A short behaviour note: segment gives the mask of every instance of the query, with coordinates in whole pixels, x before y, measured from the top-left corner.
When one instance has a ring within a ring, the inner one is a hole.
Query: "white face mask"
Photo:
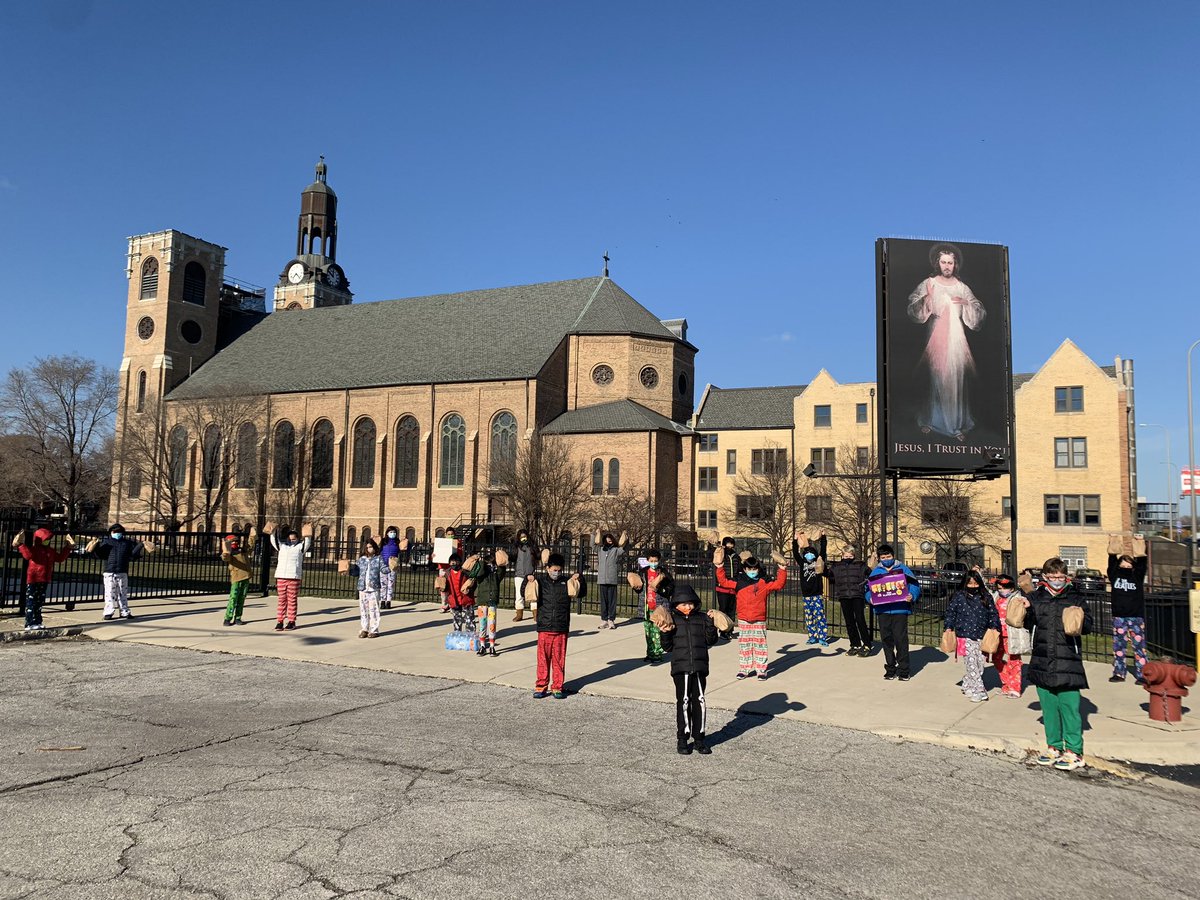
[[[395,539],[398,537],[398,533],[393,531],[389,531],[387,535],[389,539]]]
[[[111,532],[110,537],[114,540],[121,540],[124,535],[120,532]]]
[[[560,570],[548,570],[547,574],[550,579],[555,581],[559,579],[561,572]]]

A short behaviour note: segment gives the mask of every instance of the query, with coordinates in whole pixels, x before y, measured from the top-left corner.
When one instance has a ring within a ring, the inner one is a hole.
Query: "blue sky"
[[[618,282],[662,317],[686,316],[699,348],[697,381],[733,386],[807,381],[823,366],[842,381],[873,379],[873,240],[883,234],[1001,242],[1010,245],[1015,367],[1032,371],[1068,336],[1102,365],[1119,355],[1136,360],[1138,420],[1169,426],[1175,466],[1186,457],[1184,351],[1200,333],[1185,314],[1197,292],[1190,272],[1200,198],[1196,171],[1199,3],[1080,2],[931,5],[898,2],[656,3],[495,2],[198,4],[49,0],[5,6],[5,112],[0,141],[0,236],[9,258],[0,349],[4,369],[50,353],[76,352],[117,364],[122,350],[125,237],[171,226],[227,246],[229,275],[270,286],[293,250],[298,195],[322,152],[339,199],[339,256],[361,301],[598,274],[606,248]],[[1146,428],[1140,434],[1141,492],[1155,500],[1164,494],[1164,433]]]

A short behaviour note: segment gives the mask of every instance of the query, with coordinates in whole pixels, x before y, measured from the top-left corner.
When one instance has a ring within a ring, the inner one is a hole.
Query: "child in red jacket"
[[[748,677],[767,678],[768,653],[766,631],[766,603],[768,595],[783,589],[786,579],[786,562],[780,554],[775,560],[778,567],[777,574],[773,581],[768,582],[760,578],[760,563],[755,557],[749,556],[743,561],[742,570],[735,582],[725,575],[721,560],[714,559],[718,584],[727,590],[735,591],[739,637],[739,668],[736,678],[741,679]]]
[[[455,553],[450,558],[446,578],[446,600],[452,612],[454,631],[476,631],[475,586],[463,568],[463,563],[459,554]]]
[[[26,531],[19,532],[14,538],[13,545],[28,563],[25,611],[25,631],[34,631],[43,629],[42,608],[55,563],[66,561],[75,543],[70,535],[66,535],[64,545],[56,551],[47,544],[54,537],[51,530],[43,527],[36,530],[32,537],[32,545],[25,543]]]

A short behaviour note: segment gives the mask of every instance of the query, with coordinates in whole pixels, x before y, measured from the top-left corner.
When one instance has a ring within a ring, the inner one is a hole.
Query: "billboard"
[[[878,384],[881,397],[880,446],[884,448],[883,464],[890,473],[918,475],[936,473],[996,476],[1010,472],[1012,456],[1012,392],[1007,247],[992,244],[883,238],[876,241],[878,321]]]

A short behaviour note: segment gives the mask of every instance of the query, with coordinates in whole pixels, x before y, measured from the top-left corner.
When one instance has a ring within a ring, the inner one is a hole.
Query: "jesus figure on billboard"
[[[961,252],[953,244],[938,244],[929,253],[934,272],[919,283],[908,299],[907,313],[914,322],[927,325],[927,344],[920,361],[928,368],[930,382],[927,406],[919,414],[918,423],[923,433],[937,432],[963,441],[975,424],[970,411],[965,384],[967,374],[974,371],[974,362],[967,336],[967,329],[978,331],[987,313],[971,290],[959,277],[962,267]]]

